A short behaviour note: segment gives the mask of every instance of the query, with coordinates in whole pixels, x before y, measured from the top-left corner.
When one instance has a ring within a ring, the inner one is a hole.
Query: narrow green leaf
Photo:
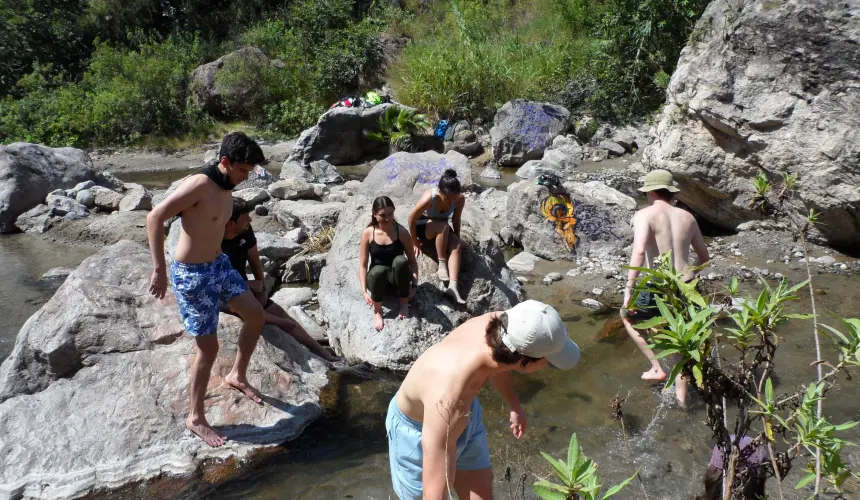
[[[563,481],[565,485],[570,486],[569,475],[568,469],[563,463],[544,452],[541,452],[542,456],[551,464],[555,471],[558,477]]]
[[[575,432],[573,433],[570,440],[567,458],[568,477],[571,483],[573,479],[572,475],[573,471],[576,466],[579,459],[579,448],[578,439]]]
[[[816,477],[814,473],[810,473],[802,479],[796,484],[795,489],[800,489],[808,485],[815,480],[815,476]]]
[[[538,485],[563,493],[567,493],[571,489],[564,486],[541,479],[534,483],[534,485]]]
[[[556,491],[544,485],[540,485],[536,483],[533,486],[533,490],[541,499],[546,500],[567,500],[567,494]]]
[[[837,330],[829,326],[830,325],[821,324],[820,326],[829,330],[845,343],[847,344],[850,343],[850,342],[847,337]],[[828,335],[827,332],[822,332]]]
[[[854,427],[860,424],[860,422],[856,421],[852,421],[854,422],[848,422],[838,425],[837,424],[834,428],[835,431],[840,431],[849,429]]]
[[[655,356],[656,359],[662,359],[662,358],[670,355],[679,353],[680,351],[677,349],[668,349],[662,351]]]
[[[664,325],[668,322],[661,316],[657,316],[642,322],[633,325],[634,328],[640,330],[644,330],[653,328]]]
[[[673,368],[670,374],[667,379],[665,384],[664,389],[670,388],[674,383],[677,376],[682,370],[683,366],[683,361],[677,363]]]
[[[610,497],[615,495],[629,484],[639,473],[639,469],[638,468],[635,474],[621,483],[612,487],[602,496],[601,500],[605,500]]]
[[[785,314],[784,317],[786,318],[793,319],[797,319],[804,320],[811,319],[815,317],[815,315],[811,314]]]
[[[773,389],[772,382],[770,378],[769,377],[766,381],[765,386],[765,395],[766,401],[771,402],[774,400],[773,393]]]

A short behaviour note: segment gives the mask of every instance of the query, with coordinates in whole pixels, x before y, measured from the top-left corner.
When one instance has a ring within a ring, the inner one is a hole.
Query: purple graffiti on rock
[[[416,184],[431,184],[437,182],[442,176],[445,170],[451,168],[447,163],[445,157],[438,160],[409,160],[396,162],[394,157],[389,157],[383,165],[386,174],[387,182],[392,183],[402,174],[408,174],[412,172],[417,172]]]

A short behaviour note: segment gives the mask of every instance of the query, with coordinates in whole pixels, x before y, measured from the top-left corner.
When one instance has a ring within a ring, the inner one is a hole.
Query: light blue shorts
[[[401,500],[420,500],[423,496],[422,478],[423,462],[423,452],[421,442],[422,423],[408,417],[398,408],[396,393],[389,405],[386,421],[386,430],[389,446],[390,466],[394,491]],[[482,409],[476,397],[471,403],[469,422],[456,443],[456,470],[476,470],[489,469],[491,465],[486,432],[482,420]]]

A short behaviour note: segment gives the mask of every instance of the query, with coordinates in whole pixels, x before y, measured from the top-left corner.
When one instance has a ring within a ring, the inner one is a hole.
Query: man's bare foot
[[[450,287],[445,290],[445,294],[449,296],[453,300],[459,304],[466,304],[466,301],[461,298],[458,291],[454,287]]]
[[[409,317],[409,307],[408,303],[401,303],[400,305],[400,309],[398,318],[401,319],[405,319]]]
[[[206,418],[194,420],[189,416],[186,420],[186,427],[193,433],[202,439],[205,443],[211,447],[216,448],[224,445],[227,439],[226,435],[212,428],[205,419]]]
[[[384,320],[381,313],[375,312],[374,315],[374,327],[377,331],[381,331],[384,327]]]
[[[247,382],[241,381],[236,377],[231,375],[226,376],[225,381],[227,384],[243,393],[250,399],[257,404],[263,404],[258,391],[249,384]]]
[[[652,368],[652,369],[642,373],[641,379],[648,381],[664,381],[667,377],[666,373],[661,369]]]

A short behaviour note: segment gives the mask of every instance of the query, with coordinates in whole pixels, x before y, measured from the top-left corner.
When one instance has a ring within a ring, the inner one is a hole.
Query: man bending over
[[[493,312],[468,320],[418,358],[390,403],[386,420],[393,487],[401,500],[424,499],[440,500],[448,498],[446,474],[459,498],[477,500],[492,499],[492,473],[486,433],[482,420],[482,410],[475,395],[488,379],[510,407],[510,427],[517,440],[526,432],[527,420],[512,386],[511,371],[532,373],[550,364],[566,371],[579,361],[579,347],[569,338],[561,318],[554,308],[530,299],[504,312]]]
[[[219,153],[219,162],[186,179],[177,189],[147,215],[147,235],[154,266],[149,291],[159,299],[165,297],[168,276],[164,252],[164,222],[181,213],[182,230],[170,269],[170,278],[185,330],[196,339],[196,352],[190,377],[188,428],[212,447],[222,446],[227,439],[223,433],[212,428],[205,418],[204,401],[211,370],[220,348],[216,334],[219,317],[219,303],[225,303],[243,319],[235,362],[224,381],[260,405],[261,400],[257,391],[247,381],[247,367],[264,323],[264,309],[248,288],[244,278],[235,270],[221,248],[225,226],[232,213],[232,188],[246,179],[256,164],[265,164],[265,158],[258,144],[241,132],[234,132],[224,136]]]

